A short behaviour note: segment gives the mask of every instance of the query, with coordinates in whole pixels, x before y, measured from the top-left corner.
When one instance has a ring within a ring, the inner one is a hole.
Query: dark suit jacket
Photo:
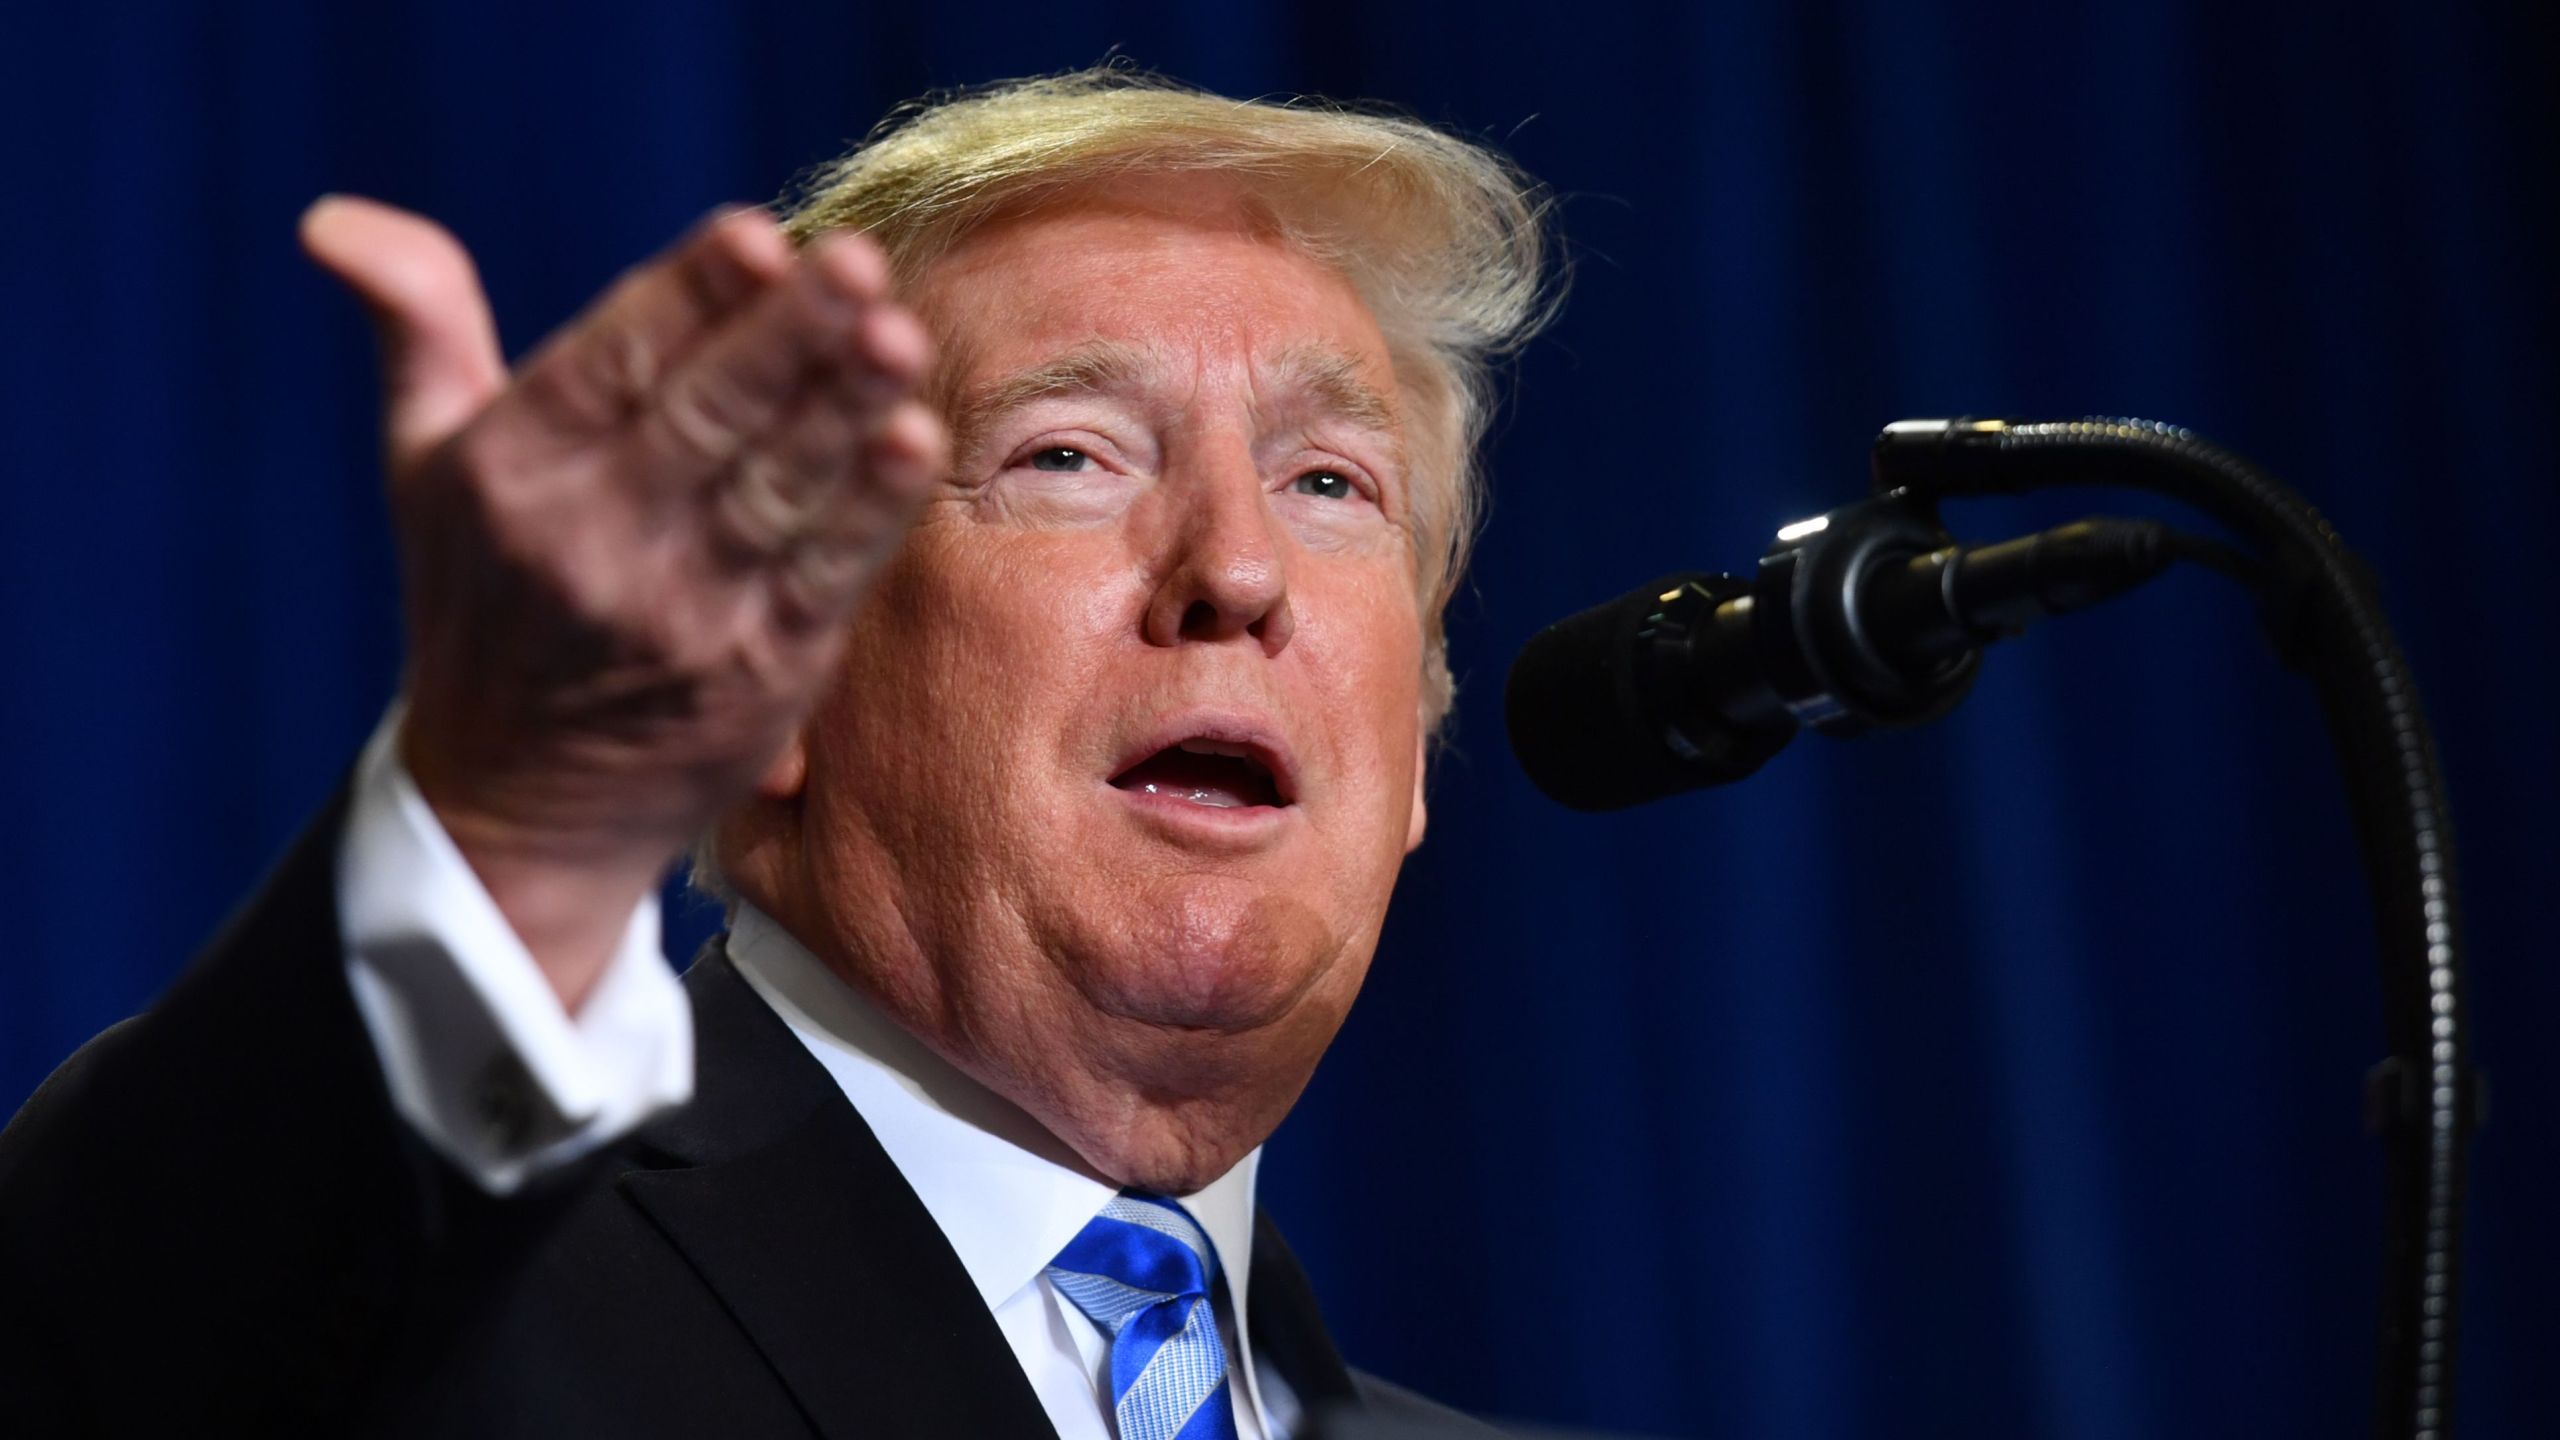
[[[841,1092],[713,945],[686,975],[697,1036],[697,1099],[606,1153],[502,1202],[482,1195],[399,1122],[344,980],[333,871],[342,804],[326,813],[178,985],[149,1013],[102,1034],[53,1076],[0,1136],[0,1420],[14,1434],[377,1433],[603,1435],[1041,1436],[1052,1433],[1032,1391],[941,1232]],[[1310,1408],[1409,1401],[1348,1371],[1327,1334],[1306,1278],[1266,1216],[1258,1222],[1249,1291],[1251,1335]]]

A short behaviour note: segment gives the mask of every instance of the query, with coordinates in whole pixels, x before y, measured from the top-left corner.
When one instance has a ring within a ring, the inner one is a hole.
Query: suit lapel
[[[1048,1435],[1052,1430],[1020,1366],[939,1228],[830,1077],[743,981],[715,941],[685,976],[695,1012],[698,1084],[694,1103],[641,1138],[642,1169],[623,1175],[620,1186],[722,1300],[822,1435],[844,1437],[915,1434]]]
[[[1253,1346],[1286,1378],[1307,1415],[1314,1416],[1361,1403],[1348,1369],[1327,1331],[1309,1279],[1266,1212],[1257,1207],[1247,1315]]]

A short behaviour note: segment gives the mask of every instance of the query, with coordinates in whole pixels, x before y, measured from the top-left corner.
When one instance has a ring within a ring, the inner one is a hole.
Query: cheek
[[[812,764],[834,763],[879,830],[900,842],[949,849],[948,825],[983,830],[1015,798],[1049,783],[1068,758],[1059,749],[1074,710],[1090,702],[1095,652],[1127,623],[1125,586],[1111,584],[1094,546],[999,531],[958,520],[917,529],[852,621],[844,670],[812,742]]]
[[[914,543],[902,550],[865,598],[849,629],[844,667],[811,741],[813,776],[824,776],[827,791],[886,831],[908,817],[924,794],[948,786],[965,765],[952,763],[988,747],[980,690],[986,679],[985,667],[962,663],[991,617],[965,605],[965,593],[926,543]]]
[[[1382,571],[1363,575],[1302,612],[1300,637],[1323,651],[1323,703],[1326,724],[1340,739],[1343,766],[1363,783],[1406,792],[1381,801],[1401,806],[1409,799],[1421,694],[1422,654],[1420,618],[1408,576]]]

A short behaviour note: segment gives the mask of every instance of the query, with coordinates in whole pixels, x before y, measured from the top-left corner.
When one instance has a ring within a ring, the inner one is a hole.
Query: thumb
[[[362,198],[326,195],[304,212],[298,229],[302,246],[314,261],[353,291],[372,317],[384,370],[385,436],[392,474],[396,477],[467,422],[497,394],[508,378],[489,309],[469,254],[448,231],[425,217]]]

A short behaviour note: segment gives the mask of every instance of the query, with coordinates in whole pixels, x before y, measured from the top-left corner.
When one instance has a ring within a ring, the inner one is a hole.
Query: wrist
[[[663,877],[665,863],[605,870],[514,853],[480,851],[456,841],[489,896],[537,964],[565,1010],[575,1015],[611,966],[638,907]]]
[[[504,786],[464,783],[468,769],[442,765],[436,747],[420,745],[415,731],[404,726],[400,752],[419,794],[568,1011],[575,1013],[612,963],[636,909],[663,878],[682,843],[656,833],[657,827],[618,822],[610,806],[591,807],[542,796],[509,795]]]

